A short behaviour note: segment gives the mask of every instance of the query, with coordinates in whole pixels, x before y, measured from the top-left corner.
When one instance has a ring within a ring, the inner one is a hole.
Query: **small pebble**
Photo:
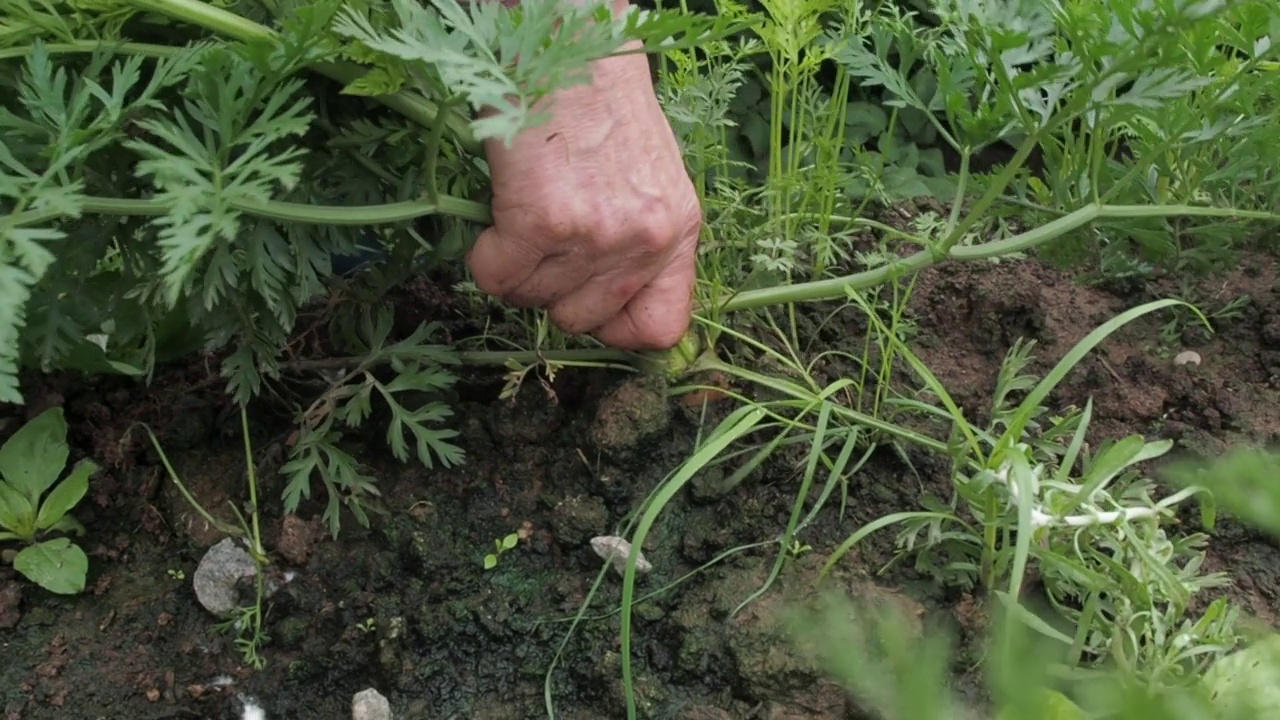
[[[214,616],[227,617],[242,604],[237,584],[243,578],[253,578],[257,572],[257,567],[249,553],[231,538],[225,538],[208,550],[200,562],[192,578],[193,589],[200,604]]]
[[[615,536],[598,536],[590,540],[591,546],[598,556],[612,563],[615,570],[621,574],[625,573],[627,563],[632,552],[632,545],[623,538]],[[648,573],[652,568],[651,564],[644,558],[642,551],[636,550],[637,555],[636,566],[637,573]]]
[[[390,720],[392,716],[389,701],[375,689],[369,688],[358,693],[353,697],[352,706],[352,720]]]
[[[243,711],[241,720],[266,720],[266,714],[264,708],[258,704],[254,698],[241,697],[243,704]]]
[[[1202,360],[1201,356],[1196,351],[1187,350],[1176,355],[1173,361],[1175,365],[1180,366],[1188,364],[1200,365]]]

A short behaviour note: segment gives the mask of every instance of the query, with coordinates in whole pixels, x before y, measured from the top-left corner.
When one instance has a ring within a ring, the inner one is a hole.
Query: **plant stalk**
[[[720,306],[719,311],[723,313],[789,303],[821,301],[844,298],[849,290],[863,289],[879,285],[906,274],[919,271],[946,260],[977,260],[993,258],[1027,250],[1060,237],[1096,220],[1186,216],[1235,218],[1280,222],[1280,213],[1190,205],[1111,205],[1089,204],[1037,228],[1008,238],[970,246],[951,247],[939,261],[932,250],[922,250],[898,261],[869,270],[837,278],[747,291],[734,296]]]
[[[52,43],[43,45],[43,50],[50,55],[63,54],[92,53],[100,51],[155,58],[165,58],[175,56],[186,48],[160,44],[125,42],[75,41],[63,43]],[[22,45],[0,49],[0,61],[27,57],[32,53],[34,45]]]
[[[542,362],[555,364],[574,363],[613,363],[629,367],[635,367],[655,361],[634,353],[606,348],[586,348],[542,351],[459,351],[452,353],[460,365],[501,366],[513,361],[524,364]],[[359,366],[369,361],[367,356],[338,357],[300,360],[283,363],[282,367],[299,372],[339,369]]]
[[[404,222],[425,216],[442,214],[486,224],[491,222],[490,210],[485,204],[449,196],[439,196],[437,203],[423,200],[360,206],[331,206],[271,200],[262,202],[246,201],[232,201],[232,208],[249,215],[285,222],[350,226],[371,225]],[[80,212],[122,216],[164,216],[169,209],[166,203],[157,199],[133,199],[90,196],[80,199]],[[14,227],[43,223],[64,216],[65,212],[55,209],[25,211],[12,216],[8,222]]]

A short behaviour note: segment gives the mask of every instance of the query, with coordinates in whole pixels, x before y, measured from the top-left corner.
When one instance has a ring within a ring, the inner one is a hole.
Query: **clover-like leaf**
[[[88,560],[83,550],[66,538],[57,538],[29,546],[18,553],[14,560],[14,567],[30,580],[53,593],[68,595],[77,594],[84,590],[88,567]]]

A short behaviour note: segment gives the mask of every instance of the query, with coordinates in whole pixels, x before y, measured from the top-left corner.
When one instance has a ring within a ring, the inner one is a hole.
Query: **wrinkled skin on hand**
[[[689,326],[701,210],[672,130],[655,96],[644,54],[606,58],[595,63],[593,84],[576,86],[555,94],[550,120],[521,134],[510,148],[495,140],[485,145],[493,186],[493,225],[481,234],[467,259],[478,288],[515,306],[547,308],[551,320],[566,333],[590,333],[608,346],[636,350],[666,350],[679,342]]]

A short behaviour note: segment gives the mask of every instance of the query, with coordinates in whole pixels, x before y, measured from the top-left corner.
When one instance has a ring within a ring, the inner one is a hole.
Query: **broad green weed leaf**
[[[1060,692],[1046,689],[1045,694],[1046,699],[1044,709],[1043,720],[1086,720],[1086,715],[1081,708]]]
[[[83,525],[71,515],[64,515],[45,530],[50,533],[74,533],[78,535],[84,535],[86,531]]]
[[[84,589],[88,566],[88,560],[83,550],[66,538],[57,538],[29,546],[18,553],[14,560],[14,567],[29,579],[53,593],[69,595],[81,593]]]
[[[119,374],[135,377],[140,377],[146,374],[145,370],[130,364],[111,359],[103,348],[99,345],[86,338],[81,340],[67,350],[61,361],[61,366],[67,369],[80,370],[87,373]]]
[[[39,498],[60,476],[66,464],[70,449],[66,442],[67,428],[62,408],[55,407],[44,411],[17,431],[0,449],[0,473],[11,487],[24,494],[32,508],[38,506]]]
[[[1280,674],[1280,636],[1273,635],[1249,647],[1226,656],[1215,663],[1204,676],[1204,681],[1215,704],[1216,717],[1222,720],[1230,720],[1234,718],[1260,718],[1272,716],[1280,704],[1280,683],[1276,682]]]
[[[1028,716],[1006,709],[999,714],[996,720],[1086,720],[1087,716],[1083,710],[1063,694],[1053,690],[1045,689],[1041,691],[1042,703],[1036,714],[1032,716]]]
[[[41,504],[36,523],[38,530],[46,530],[58,523],[83,497],[87,491],[89,478],[99,467],[91,461],[83,461],[77,465],[69,475],[51,491]]]
[[[1197,485],[1206,488],[1211,494],[1216,505],[1239,517],[1243,521],[1275,536],[1280,536],[1280,484],[1275,483],[1280,474],[1280,455],[1264,449],[1241,447],[1233,449],[1221,457],[1206,463],[1182,460],[1164,469],[1162,473],[1173,484],[1183,487]]]
[[[846,112],[846,140],[859,145],[879,136],[888,129],[888,117],[885,111],[878,106],[862,101],[850,102]]]
[[[0,528],[5,528],[19,537],[25,538],[33,534],[34,530],[32,526],[35,513],[29,501],[7,483],[0,481]]]

